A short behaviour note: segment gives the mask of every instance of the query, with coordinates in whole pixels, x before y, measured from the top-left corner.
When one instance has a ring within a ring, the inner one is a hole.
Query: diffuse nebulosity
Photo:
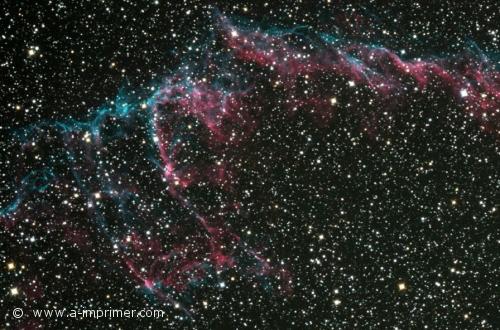
[[[69,204],[67,196],[77,196],[85,201],[85,207],[78,211],[87,217],[84,227],[95,233],[92,239],[85,230],[67,229],[66,223],[76,221],[66,215],[51,225],[64,231],[67,239],[83,249],[91,242],[101,247],[101,261],[125,270],[122,276],[131,278],[153,299],[167,302],[191,316],[196,315],[193,298],[197,289],[205,286],[224,287],[230,273],[253,286],[263,287],[272,294],[294,295],[294,270],[274,255],[273,251],[248,242],[241,230],[247,221],[265,221],[248,215],[242,202],[247,193],[249,170],[255,161],[251,148],[272,113],[284,121],[302,116],[324,130],[336,125],[335,117],[339,111],[350,111],[359,121],[358,130],[375,139],[376,131],[390,129],[379,125],[383,113],[404,111],[405,100],[428,89],[440,89],[487,134],[497,135],[499,131],[500,77],[494,63],[476,48],[449,58],[403,59],[392,50],[314,32],[306,28],[262,30],[255,26],[240,27],[223,15],[216,13],[210,38],[196,50],[203,55],[189,59],[164,79],[150,96],[141,97],[123,90],[112,104],[91,111],[85,120],[47,121],[13,132],[19,157],[12,161],[16,191],[9,191],[12,202],[0,210],[1,221],[8,229],[38,209],[58,214],[58,207],[46,208],[46,198]],[[341,102],[349,103],[349,95],[355,87],[361,89],[368,100],[364,110],[354,104],[342,109]],[[139,179],[146,171],[150,180]],[[125,146],[129,147],[127,153],[117,152]],[[265,241],[266,233],[260,233]]]

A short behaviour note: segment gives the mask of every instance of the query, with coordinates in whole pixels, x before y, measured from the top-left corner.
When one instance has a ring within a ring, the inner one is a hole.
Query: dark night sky
[[[499,329],[500,238],[498,210],[500,206],[500,92],[499,5],[494,1],[372,1],[255,1],[245,2],[164,1],[3,1],[0,16],[0,293],[1,323],[8,329],[83,327],[234,329],[325,329],[386,328]],[[290,53],[301,51],[325,62],[338,50],[361,45],[371,50],[383,47],[407,64],[420,59],[451,71],[454,78],[447,80],[433,72],[425,88],[417,88],[419,72],[410,77],[386,69],[387,57],[376,57],[377,64],[357,54],[351,56],[366,64],[363,74],[380,73],[387,85],[399,86],[384,96],[353,71],[320,70],[319,74],[293,76],[290,62],[280,65],[279,49],[268,37],[283,41]],[[35,318],[28,311],[37,308],[163,309],[166,313],[162,319],[111,319]],[[275,56],[273,65],[263,64],[243,46],[227,43],[225,31],[237,38],[256,38],[254,33],[265,31],[257,46],[261,56]],[[222,95],[229,95],[226,105],[234,115],[213,129],[208,125]],[[164,173],[168,164],[160,151],[172,152],[182,141],[182,150],[171,158],[178,175],[189,173],[187,181]],[[130,106],[124,114],[103,108],[117,106],[120,89]],[[103,114],[98,140],[92,129],[99,113]],[[187,88],[178,94],[165,92],[167,84]],[[14,308],[23,308],[25,315],[17,320],[11,316]],[[175,255],[172,262],[157,266],[165,255]],[[336,40],[332,46],[324,46],[324,35]],[[151,291],[145,279],[162,284]],[[194,103],[196,87],[201,92],[200,103]],[[242,139],[226,137],[226,128]],[[226,17],[233,25],[220,24],[220,17]],[[288,104],[299,104],[289,115]],[[234,264],[219,261],[229,255]],[[472,101],[476,91],[483,101]],[[478,113],[479,104],[490,113]],[[190,83],[203,76],[205,83]],[[460,84],[471,88],[466,95]],[[330,113],[322,118],[327,103]]]

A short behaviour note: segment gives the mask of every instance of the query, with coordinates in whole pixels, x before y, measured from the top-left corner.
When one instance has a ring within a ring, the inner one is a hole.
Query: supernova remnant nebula
[[[0,123],[0,268],[2,324],[8,329],[80,328],[265,329],[497,329],[500,325],[500,92],[499,5],[493,1],[464,2],[378,1],[285,1],[281,2],[159,1],[6,2],[0,17],[0,61],[2,105]],[[162,316],[69,315],[70,311],[160,311]]]

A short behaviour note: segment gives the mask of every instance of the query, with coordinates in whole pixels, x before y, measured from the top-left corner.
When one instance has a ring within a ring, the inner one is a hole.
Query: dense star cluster
[[[495,1],[464,2],[346,1],[223,2],[225,1],[57,1],[5,4],[0,17],[0,61],[2,106],[0,125],[0,309],[4,327],[24,329],[77,327],[106,328],[266,329],[439,328],[500,328],[500,90],[499,7]],[[38,317],[29,312],[35,309],[163,310],[159,318]],[[23,308],[24,316],[14,315],[15,308]]]

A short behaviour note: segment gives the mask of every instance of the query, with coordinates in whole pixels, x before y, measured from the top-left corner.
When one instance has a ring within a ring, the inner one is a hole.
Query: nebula
[[[248,243],[241,224],[249,218],[241,206],[246,189],[241,179],[251,159],[249,149],[271,112],[278,113],[283,121],[302,115],[323,130],[335,124],[336,115],[349,100],[346,91],[357,89],[364,94],[368,105],[364,110],[353,104],[349,109],[360,121],[359,131],[374,137],[378,130],[391,129],[377,124],[384,111],[403,112],[406,98],[430,90],[442,90],[468,114],[486,134],[499,135],[500,73],[486,55],[475,49],[447,58],[405,59],[390,49],[297,28],[288,30],[262,30],[258,26],[242,27],[233,23],[230,18],[217,14],[214,18],[214,31],[200,48],[201,56],[188,57],[180,67],[167,75],[151,94],[141,98],[129,91],[122,91],[113,103],[92,111],[84,118],[61,121],[45,121],[12,133],[22,156],[14,161],[17,190],[11,193],[11,202],[0,210],[1,223],[12,229],[27,216],[38,211],[57,213],[61,210],[46,208],[33,200],[55,199],[67,204],[70,195],[84,200],[87,223],[81,227],[66,214],[50,225],[65,232],[65,237],[85,251],[93,244],[102,245],[101,261],[124,271],[125,276],[135,281],[150,298],[166,302],[190,315],[197,312],[192,299],[197,289],[204,286],[224,287],[228,272],[253,285],[283,296],[293,294],[295,273],[268,251]],[[151,184],[139,184],[135,177],[145,163],[148,168]],[[114,148],[134,143],[133,151],[125,157],[114,157]],[[49,145],[40,153],[38,145]]]

